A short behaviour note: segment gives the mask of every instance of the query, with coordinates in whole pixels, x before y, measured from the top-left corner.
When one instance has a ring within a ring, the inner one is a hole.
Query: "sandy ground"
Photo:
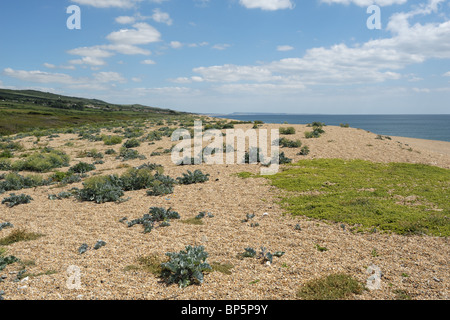
[[[17,227],[46,235],[34,241],[15,243],[7,247],[8,254],[35,263],[26,267],[27,272],[35,275],[18,282],[13,281],[21,267],[17,264],[8,265],[0,274],[5,278],[0,284],[5,299],[236,299],[277,299],[294,300],[298,290],[308,281],[331,273],[344,272],[365,283],[369,276],[366,272],[369,265],[374,264],[382,271],[381,286],[378,290],[368,290],[353,299],[395,299],[400,289],[414,299],[449,299],[449,262],[450,250],[448,239],[428,236],[404,236],[384,234],[354,234],[335,224],[284,215],[277,202],[279,193],[263,178],[242,180],[233,174],[244,171],[259,173],[260,167],[256,165],[225,165],[176,166],[171,162],[170,154],[150,157],[150,153],[160,147],[169,148],[173,143],[167,138],[152,145],[144,142],[137,150],[148,159],[125,162],[132,166],[150,162],[164,165],[165,173],[175,178],[188,170],[199,169],[211,175],[207,183],[176,187],[173,195],[158,197],[148,197],[145,190],[125,193],[130,200],[120,204],[112,203],[98,204],[70,199],[51,201],[46,196],[82,185],[77,183],[64,188],[44,187],[20,191],[34,198],[30,204],[9,208],[4,205],[0,206],[0,222],[9,221],[16,227],[0,230],[0,237],[5,237]],[[299,139],[312,150],[307,157],[296,156],[298,150],[282,149],[289,158],[298,159],[326,158],[365,159],[380,162],[398,162],[423,163],[450,169],[450,143],[393,137],[389,140],[378,140],[375,134],[360,129],[326,126],[324,135],[317,139],[303,139],[303,132],[310,129],[302,125],[282,125],[296,127],[297,133],[288,139]],[[164,253],[182,250],[187,245],[203,245],[209,254],[208,262],[232,263],[233,267],[231,275],[215,272],[206,274],[204,284],[181,289],[174,285],[167,286],[156,276],[141,270],[125,270],[126,266],[137,265],[136,258],[153,254],[164,258]],[[205,225],[199,226],[185,224],[173,219],[170,227],[155,229],[146,235],[140,225],[129,228],[118,220],[126,216],[129,220],[142,217],[152,206],[171,207],[180,214],[182,220],[196,216],[201,211],[210,211],[215,217],[203,219]],[[71,165],[91,159],[77,159],[76,155],[80,150],[96,148],[102,152],[112,147],[77,139],[77,135],[63,135],[49,142],[50,146],[64,150],[71,155]],[[258,249],[263,246],[273,252],[282,250],[286,253],[270,266],[262,264],[256,259],[240,259],[236,256],[247,247]],[[119,173],[126,169],[117,169],[122,162],[106,154],[103,165],[96,165],[100,174]],[[73,289],[74,273],[67,270],[71,266],[76,266],[80,272],[81,288]],[[259,223],[258,228],[242,222],[247,213],[255,214],[253,221]],[[87,243],[91,249],[82,255],[77,251],[82,243]],[[28,148],[33,147],[34,138],[24,138],[22,142]],[[106,241],[106,245],[98,250],[92,248],[99,239]],[[316,244],[326,247],[328,251],[318,252]],[[277,128],[281,125],[265,125],[261,128]],[[63,146],[67,141],[73,141],[74,147]],[[51,270],[57,272],[49,275],[37,275]],[[379,254],[375,258],[372,254],[373,248]],[[302,230],[294,230],[298,223]],[[43,137],[40,144],[48,141]],[[248,129],[252,125],[241,125]]]

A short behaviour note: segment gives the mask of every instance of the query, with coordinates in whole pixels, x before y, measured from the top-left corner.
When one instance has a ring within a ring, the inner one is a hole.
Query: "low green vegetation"
[[[161,264],[162,270],[162,276],[169,284],[173,283],[177,283],[181,289],[193,284],[199,284],[203,283],[204,276],[203,272],[211,271],[212,267],[207,263],[208,253],[205,251],[203,246],[186,246],[185,249],[179,252],[170,252],[165,254],[169,257],[169,261]]]
[[[34,199],[31,196],[23,194],[17,195],[13,193],[8,197],[4,198],[1,203],[4,204],[5,204],[10,208],[11,208],[18,205],[31,203],[30,202]]]
[[[201,170],[196,170],[192,172],[188,170],[187,173],[183,173],[182,176],[177,178],[178,183],[186,185],[198,183],[203,183],[209,180],[209,174],[203,174]]]
[[[385,164],[359,160],[348,161],[337,159],[318,159],[316,160],[303,160],[287,166],[285,170],[272,176],[266,176],[273,185],[288,192],[281,202],[289,213],[313,218],[345,223],[354,226],[352,230],[361,231],[384,231],[407,235],[414,234],[426,234],[438,236],[450,236],[450,223],[449,219],[450,207],[450,170],[426,165],[418,164],[393,163]]]
[[[361,294],[365,287],[359,282],[348,275],[344,274],[333,274],[328,276],[313,280],[306,283],[297,293],[297,297],[303,300],[341,300],[350,298],[355,295]]]
[[[69,165],[70,157],[62,151],[56,150],[44,150],[41,152],[37,152],[32,154],[28,156],[22,160],[17,160],[11,164],[11,169],[15,171],[22,171],[43,172],[47,172],[53,169],[58,168],[65,167]]]
[[[0,238],[0,245],[5,246],[10,245],[17,242],[24,241],[30,241],[38,239],[43,236],[42,234],[31,232],[29,232],[24,229],[17,229],[13,231],[9,234],[9,235],[2,238]]]
[[[106,136],[106,135],[102,137],[102,139],[105,145],[109,145],[107,146],[121,144],[122,142],[122,138],[119,136],[110,136],[112,135]]]
[[[296,133],[296,131],[294,127],[288,127],[286,128],[282,127],[279,129],[279,133],[285,135],[292,135]]]

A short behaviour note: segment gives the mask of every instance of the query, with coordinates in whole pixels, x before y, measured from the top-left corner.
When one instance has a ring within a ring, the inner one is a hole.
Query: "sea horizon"
[[[280,113],[233,113],[229,114],[207,114],[214,117],[243,121],[263,121],[264,123],[281,124],[307,124],[315,121],[322,122],[328,125],[340,126],[342,124],[347,124],[351,127],[361,129],[382,135],[403,137],[450,142],[450,114],[302,114]]]

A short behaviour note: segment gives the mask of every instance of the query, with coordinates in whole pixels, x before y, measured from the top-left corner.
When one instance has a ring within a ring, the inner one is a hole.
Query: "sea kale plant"
[[[84,201],[93,201],[97,203],[111,202],[115,202],[120,201],[120,199],[124,194],[122,187],[121,179],[116,175],[110,175],[108,176],[95,176],[88,179],[83,183],[84,189],[78,190],[75,195],[79,200]]]
[[[11,208],[12,207],[22,204],[28,204],[33,199],[31,196],[23,194],[17,195],[13,193],[9,195],[11,196],[6,198],[5,197],[2,201],[2,204],[7,204],[7,206]]]
[[[193,284],[202,284],[204,279],[203,272],[211,271],[212,267],[205,261],[208,257],[208,253],[204,251],[204,246],[186,246],[184,251],[169,253],[165,254],[171,259],[167,262],[161,264],[162,272],[162,277],[166,279],[169,284],[173,283],[177,283],[181,289]]]
[[[203,174],[201,170],[196,170],[193,172],[189,171],[187,173],[183,173],[183,176],[177,178],[177,181],[181,184],[187,185],[192,184],[199,183],[203,183],[209,180],[209,174]]]
[[[167,226],[167,223],[169,223],[170,219],[180,219],[178,212],[172,211],[171,208],[167,209],[160,207],[150,207],[149,214],[145,214],[142,218],[135,219],[131,221],[127,222],[127,226],[130,227],[140,224],[144,226],[144,233],[150,233],[155,226],[155,222],[161,222],[160,226]],[[124,221],[127,219],[123,218],[122,221]]]

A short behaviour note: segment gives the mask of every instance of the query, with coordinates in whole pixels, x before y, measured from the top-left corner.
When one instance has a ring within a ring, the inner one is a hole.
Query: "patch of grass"
[[[24,241],[30,241],[35,240],[43,236],[43,234],[28,232],[24,229],[15,229],[17,230],[12,231],[9,235],[0,239],[0,245],[5,246],[10,245],[17,242]]]
[[[151,254],[153,255],[139,257],[137,260],[138,265],[130,269],[142,270],[150,273],[155,275],[159,275],[162,273],[162,269],[161,264],[167,262],[167,259],[163,259],[157,255],[155,254]],[[129,270],[131,266],[130,266],[126,268]]]
[[[356,280],[351,277],[351,276],[343,274],[333,274],[328,276],[313,280],[306,283],[297,293],[297,297],[303,300],[341,300],[349,298],[354,295],[360,294],[364,291],[364,286]]]
[[[238,172],[240,173],[236,173],[235,176],[240,177],[238,178],[246,179],[254,176],[254,174],[249,172]]]
[[[217,262],[213,262],[209,264],[212,266],[212,271],[219,272],[224,273],[222,274],[230,275],[232,274],[231,269],[235,266],[229,263],[224,263],[224,264]]]
[[[450,170],[426,165],[418,164],[393,163],[385,164],[359,160],[348,161],[337,159],[318,159],[314,160],[302,160],[295,164],[289,165],[283,171],[271,176],[265,176],[277,187],[289,193],[280,202],[290,214],[304,216],[352,225],[356,231],[375,230],[393,232],[404,235],[417,234],[427,234],[437,236],[450,236],[450,230]]]
[[[54,168],[58,168],[68,166],[70,160],[69,156],[62,151],[53,150],[35,153],[30,155],[23,160],[18,160],[14,162],[11,166],[12,170],[17,171],[47,172]]]
[[[203,220],[195,218],[195,217],[187,219],[184,220],[180,220],[181,223],[193,225],[204,225],[204,224]]]

